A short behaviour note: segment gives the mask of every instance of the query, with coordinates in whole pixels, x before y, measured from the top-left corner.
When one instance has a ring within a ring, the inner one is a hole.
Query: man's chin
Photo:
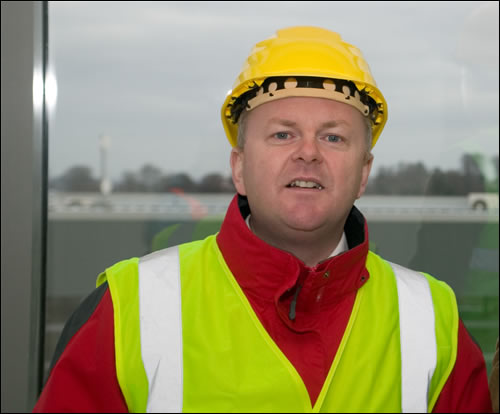
[[[326,224],[324,220],[319,220],[318,215],[313,217],[290,217],[285,220],[285,222],[288,228],[294,231],[308,233],[316,231],[322,229]]]
[[[345,219],[348,213],[341,215],[335,214],[336,212],[330,209],[327,211],[322,211],[318,209],[311,208],[307,209],[303,209],[288,212],[290,213],[282,216],[282,222],[290,229],[297,232],[310,233],[327,233],[332,231],[336,231],[339,227],[343,227],[345,223]]]

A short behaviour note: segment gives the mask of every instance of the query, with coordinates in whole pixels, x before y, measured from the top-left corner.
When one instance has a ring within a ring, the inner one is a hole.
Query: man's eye
[[[277,139],[284,140],[289,138],[289,133],[283,132],[279,132],[275,134],[275,136]]]
[[[328,142],[333,142],[331,143],[340,142],[342,140],[339,136],[332,134],[329,135],[328,134],[326,138]]]

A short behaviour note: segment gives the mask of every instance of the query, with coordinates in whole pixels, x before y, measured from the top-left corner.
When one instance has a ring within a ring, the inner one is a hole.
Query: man
[[[295,27],[278,31],[275,36],[256,45],[222,108],[223,125],[233,148],[230,159],[237,195],[232,201],[219,233],[202,241],[196,241],[118,263],[99,276],[98,287],[66,325],[56,352],[52,369],[35,411],[95,411],[296,412],[300,411],[381,412],[411,411],[474,412],[491,410],[485,364],[480,351],[459,320],[455,296],[449,287],[433,278],[390,263],[368,251],[368,227],[361,213],[352,204],[365,190],[373,159],[371,152],[387,119],[387,105],[358,49],[344,42],[338,34],[315,27]]]
[[[492,403],[493,412],[499,413],[499,341],[497,338],[496,348],[493,359],[492,363],[492,367],[489,380],[489,385]]]

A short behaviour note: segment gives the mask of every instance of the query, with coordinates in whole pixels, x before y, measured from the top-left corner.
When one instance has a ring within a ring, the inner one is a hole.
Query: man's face
[[[233,149],[231,156],[233,179],[238,193],[247,196],[252,214],[252,226],[257,234],[268,233],[270,237],[296,237],[301,234],[325,234],[329,232],[342,230],[347,216],[355,200],[364,193],[373,157],[367,156],[366,127],[361,113],[349,105],[327,99],[303,97],[290,97],[261,105],[247,114],[245,146],[243,150]]]

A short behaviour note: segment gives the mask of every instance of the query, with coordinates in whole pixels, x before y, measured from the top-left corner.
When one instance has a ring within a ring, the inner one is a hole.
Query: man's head
[[[373,158],[369,152],[366,139],[366,124],[361,113],[351,106],[331,100],[311,97],[289,97],[264,104],[246,114],[246,141],[243,149],[234,148],[230,156],[234,183],[239,194],[247,196],[252,213],[252,227],[259,236],[274,245],[282,245],[284,240],[306,238],[315,235],[320,238],[334,237],[335,233],[342,230],[346,218],[355,200],[361,196],[366,186]]]
[[[387,117],[385,100],[376,87],[367,65],[358,49],[342,41],[338,34],[320,28],[298,27],[279,31],[275,37],[256,45],[222,108],[223,122],[228,138],[232,145],[231,162],[234,183],[239,194],[247,196],[252,214],[252,226],[258,235],[272,244],[280,246],[287,240],[310,240],[334,238],[339,236],[352,205],[364,192],[372,163],[371,149],[379,136]]]

